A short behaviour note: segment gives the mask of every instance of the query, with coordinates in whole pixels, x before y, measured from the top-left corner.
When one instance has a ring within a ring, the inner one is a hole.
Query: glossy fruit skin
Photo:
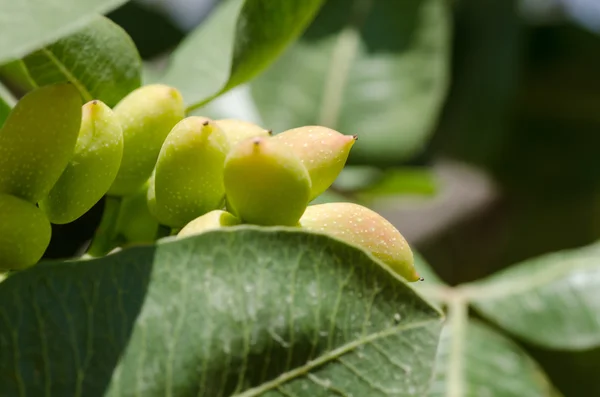
[[[118,196],[135,194],[144,183],[149,179],[164,141],[171,129],[185,116],[185,109],[182,96],[178,90],[170,86],[159,84],[153,84],[138,88],[121,100],[113,109],[121,125],[123,133],[123,154],[120,168],[108,194]]]
[[[354,135],[345,135],[330,128],[319,126],[305,126],[288,130],[274,136],[273,139],[287,145],[303,163],[310,175],[312,184],[310,201],[314,199],[325,191],[331,186],[342,170],[348,158],[351,149],[358,138]]]
[[[78,91],[70,84],[55,84],[33,90],[24,96],[16,105],[0,130],[0,193],[8,193],[34,203],[46,196],[62,174],[73,154],[80,127],[82,102]]]
[[[246,139],[256,137],[271,137],[272,131],[250,122],[234,119],[219,119],[215,121],[219,127],[223,130],[229,141],[231,148]]]
[[[179,237],[183,237],[191,235],[200,234],[208,231],[230,226],[235,226],[241,224],[240,220],[232,214],[223,210],[213,210],[191,221],[181,229],[177,235]]]
[[[153,211],[161,223],[176,228],[182,227],[192,220],[212,210],[219,209],[224,206],[225,191],[223,180],[224,166],[225,159],[230,149],[229,142],[225,134],[214,121],[204,117],[191,116],[184,119],[175,126],[167,137],[161,149],[156,166],[154,178],[154,187],[155,201]]]
[[[35,205],[23,199],[7,194],[0,194],[0,270],[16,270],[25,268],[36,264],[43,255],[50,242],[51,234],[51,225],[43,212]]]
[[[99,100],[94,100],[85,104],[82,109],[82,118],[80,131],[73,156],[63,173],[46,198],[40,201],[39,206],[46,214],[51,222],[55,224],[63,224],[71,222],[80,217],[93,207],[106,193],[116,177],[121,161],[123,149],[123,138],[121,126],[113,112],[109,107]]]
[[[242,141],[231,150],[225,161],[224,180],[227,197],[228,209],[244,222],[259,225],[271,226],[275,225],[290,226],[295,226],[303,213],[308,203],[311,184],[308,172],[301,162],[290,149],[271,138],[257,137]]]
[[[414,267],[413,254],[407,242],[397,229],[388,221],[380,215],[365,207],[351,203],[328,203],[309,206],[299,221],[302,228],[327,234],[347,242],[361,247],[386,264],[393,270],[408,281],[413,282],[421,279]]]

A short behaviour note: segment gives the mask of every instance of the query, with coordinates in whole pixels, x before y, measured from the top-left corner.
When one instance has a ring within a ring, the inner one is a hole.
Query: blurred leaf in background
[[[5,86],[0,83],[0,129],[8,116],[10,112],[12,107],[16,102],[12,95]]]
[[[349,163],[380,165],[394,165],[411,158],[423,149],[436,121],[446,91],[449,59],[450,25],[448,2],[443,0],[365,1],[329,0],[308,30],[268,71],[257,78],[251,85],[255,100],[266,125],[278,132],[298,126],[315,124],[328,126],[348,134],[358,134],[360,141],[351,152]]]
[[[321,6],[324,0],[310,0],[281,2],[273,2],[269,0],[227,0],[220,3],[207,19],[183,41],[173,54],[165,75],[160,80],[181,90],[190,110],[199,107],[213,98],[254,77],[272,62],[290,42],[303,32]]]
[[[437,356],[437,370],[427,397],[462,396],[497,396],[532,397],[536,396],[555,397],[559,395],[542,369],[524,350],[508,338],[476,320],[465,320],[464,324],[453,324],[450,317],[449,322],[443,329]]]

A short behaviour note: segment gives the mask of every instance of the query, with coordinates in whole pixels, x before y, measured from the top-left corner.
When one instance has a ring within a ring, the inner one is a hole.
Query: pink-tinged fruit
[[[270,138],[257,137],[244,140],[232,148],[225,162],[224,179],[228,209],[246,223],[268,226],[295,226],[302,215],[309,201],[311,185],[309,174],[299,158],[286,146]]]
[[[377,213],[365,207],[351,203],[329,203],[309,206],[299,221],[302,228],[333,236],[347,242],[361,247],[386,264],[393,270],[408,281],[413,282],[421,280],[414,266],[414,260],[412,252],[407,242],[397,229],[388,221]]]
[[[348,158],[351,149],[358,137],[354,135],[345,135],[330,128],[319,126],[305,126],[288,130],[274,136],[273,139],[285,144],[300,158],[309,173],[312,184],[310,200],[312,200],[321,194],[331,186],[342,170]]]
[[[208,231],[241,224],[241,221],[229,212],[221,210],[214,210],[199,217],[188,223],[185,227],[181,229],[177,235],[179,237],[183,237],[191,235],[200,234]]]

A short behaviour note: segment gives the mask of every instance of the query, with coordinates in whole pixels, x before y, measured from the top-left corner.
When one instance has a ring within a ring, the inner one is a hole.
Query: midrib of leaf
[[[343,98],[344,89],[347,82],[352,60],[355,58],[360,38],[359,31],[363,24],[372,5],[373,0],[356,0],[353,4],[353,12],[348,22],[348,26],[342,30],[334,47],[323,90],[321,111],[318,120],[318,125],[325,125],[335,129],[338,120]]]
[[[0,97],[5,103],[11,107],[13,107],[16,105],[17,101],[16,99],[3,84],[0,83]],[[0,274],[0,281],[2,276]]]
[[[231,397],[252,397],[259,396],[268,391],[274,389],[283,384],[293,379],[308,373],[312,370],[365,344],[392,335],[396,333],[426,326],[440,320],[427,320],[390,328],[386,330],[368,335],[364,337],[351,342],[332,350],[313,360],[308,362],[304,365],[282,374],[278,377],[257,387],[247,390],[243,393],[237,394]]]
[[[84,84],[68,70],[62,62],[56,58],[52,52],[44,46],[41,50],[50,60],[67,78],[77,89],[79,91],[86,102],[93,100],[91,93],[86,89]]]
[[[448,373],[447,378],[447,397],[465,397],[464,378],[464,341],[466,337],[466,328],[468,317],[467,304],[463,297],[458,294],[452,298],[448,305],[448,315],[451,341],[450,345],[449,364],[447,368]]]
[[[476,281],[472,284],[467,283],[458,287],[466,298],[470,300],[481,300],[492,299],[514,295],[551,283],[557,279],[561,279],[573,271],[573,267],[569,265],[569,260],[564,261],[558,261],[552,266],[545,267],[543,272],[533,272],[528,274],[524,277],[521,275],[510,280],[504,280],[500,281],[495,285],[491,285],[493,280],[487,281],[479,285]],[[598,264],[590,260],[588,264],[576,266],[578,270],[590,269],[598,267]],[[584,258],[577,258],[572,261],[579,262]]]

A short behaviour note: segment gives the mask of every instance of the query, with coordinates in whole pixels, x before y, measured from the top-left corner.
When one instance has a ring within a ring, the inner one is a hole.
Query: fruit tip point
[[[419,277],[418,280],[419,281],[421,282],[425,280],[423,277]]]
[[[209,121],[207,120],[205,120],[202,124],[202,125],[207,126],[209,125]]]
[[[354,140],[355,141],[359,140],[358,139],[358,135],[357,134],[353,134],[355,135],[352,135],[352,137]]]
[[[273,134],[273,130],[272,129],[268,129],[267,132],[269,136],[272,136]]]

